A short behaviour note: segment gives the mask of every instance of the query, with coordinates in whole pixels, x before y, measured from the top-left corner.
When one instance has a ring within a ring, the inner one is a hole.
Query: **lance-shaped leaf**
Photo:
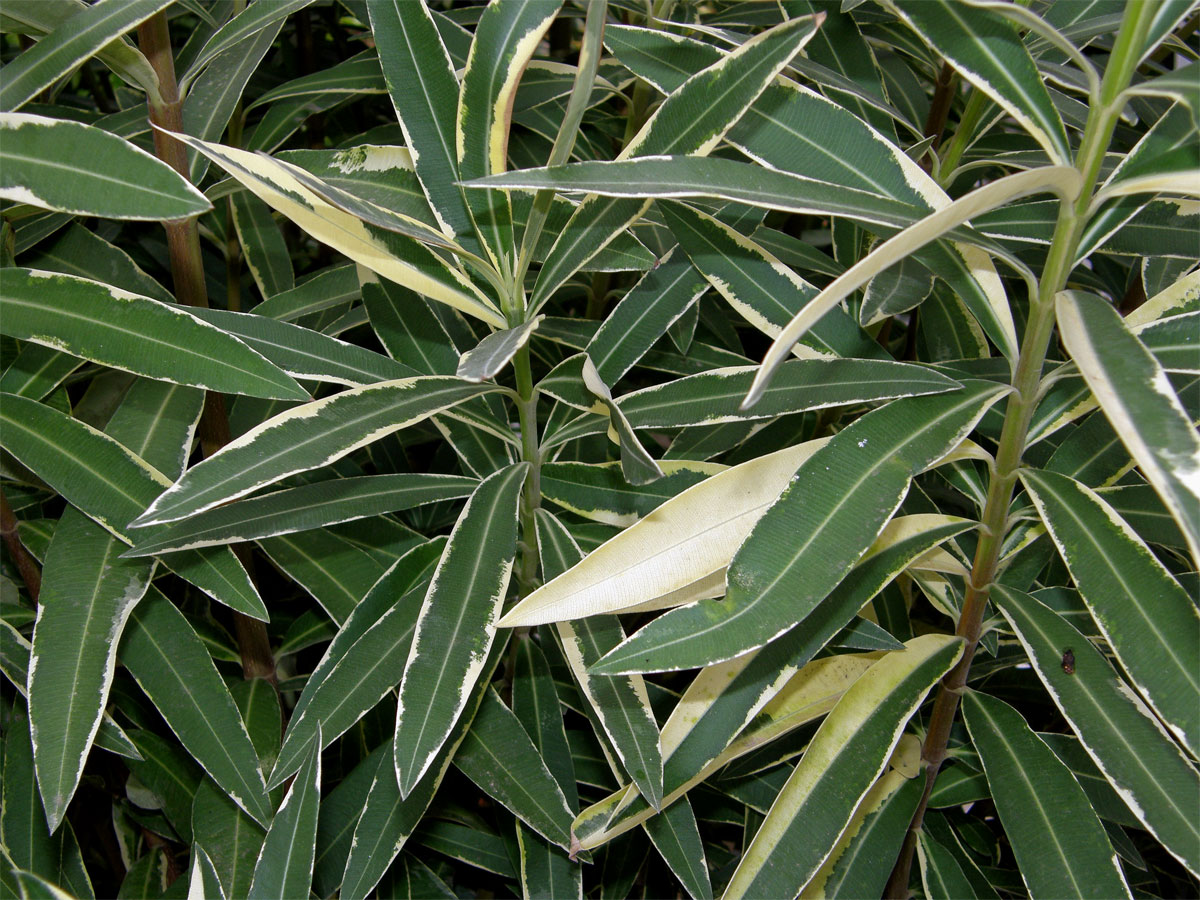
[[[68,509],[59,521],[46,556],[38,618],[33,637],[28,686],[30,721],[38,783],[51,832],[57,830],[78,784],[86,758],[102,718],[114,674],[117,640],[131,611],[149,587],[154,565],[152,561],[118,559],[122,544],[75,509]]]
[[[193,858],[189,874],[188,893],[188,900],[226,900],[226,896],[215,867],[213,863],[201,845],[193,844],[192,852]]]
[[[564,656],[579,686],[622,764],[644,798],[656,809],[661,803],[663,791],[663,767],[658,726],[641,676],[593,676],[587,669],[626,637],[616,616],[593,616],[569,622],[560,622],[557,627]],[[546,577],[563,572],[583,559],[583,553],[562,523],[543,509],[536,513],[540,552]]]
[[[1056,309],[1063,340],[1109,421],[1183,530],[1193,559],[1200,560],[1200,438],[1160,365],[1112,307],[1099,297],[1078,292],[1062,292],[1057,296]]]
[[[914,778],[906,778],[894,768],[883,775],[866,795],[831,853],[800,895],[804,900],[842,896],[849,897],[883,895],[888,877],[922,793],[923,782]]]
[[[454,764],[484,791],[499,801],[512,813],[548,840],[565,849],[570,849],[570,826],[573,814],[557,783],[519,721],[493,690],[489,689],[475,715],[470,729],[455,753]]]
[[[684,313],[709,286],[678,248],[673,248],[642,277],[609,314],[588,343],[586,350],[602,380],[612,387]]]
[[[504,468],[483,481],[469,499],[454,528],[423,603],[399,690],[395,746],[395,766],[402,796],[407,796],[427,771],[464,710],[487,659],[510,578],[516,547],[518,497],[529,467],[524,463]]]
[[[334,479],[282,490],[219,507],[167,526],[133,531],[138,542],[126,556],[149,556],[169,551],[251,540],[324,527],[367,517],[408,509],[428,503],[468,496],[478,482],[466,476],[428,474],[394,474]]]
[[[236,338],[180,309],[88,279],[36,270],[14,268],[7,270],[0,293],[1,328],[6,335],[38,343],[85,359],[142,376],[229,393],[293,400],[308,399],[308,395],[292,378]]]
[[[644,828],[655,847],[693,900],[711,900],[713,895],[701,837],[699,833],[695,814],[690,801],[685,795],[660,813],[644,822]]]
[[[255,750],[241,716],[207,649],[179,610],[157,588],[133,610],[119,649],[119,658],[158,709],[187,751],[239,806],[264,825],[271,820],[271,809]]]
[[[795,896],[816,872],[832,850],[858,804],[882,772],[908,720],[932,687],[958,659],[964,645],[959,637],[928,635],[908,641],[905,650],[887,654],[854,683],[822,724],[742,858],[726,890],[725,898]]]
[[[528,343],[530,337],[544,317],[538,316],[516,327],[492,333],[483,339],[477,346],[463,354],[457,366],[457,375],[465,380],[478,383],[495,377],[511,360],[516,353]]]
[[[965,721],[986,773],[998,813],[1031,896],[1064,896],[1106,898],[1131,896],[1115,854],[1096,813],[1072,773],[1032,731],[1018,712],[1001,700],[970,690],[963,699]]]
[[[736,466],[686,490],[588,555],[583,561],[521,600],[498,623],[503,627],[542,624],[625,610],[685,587],[725,568],[759,517],[787,485],[796,468],[823,444],[823,439],[788,448]]]
[[[326,744],[332,743],[354,724],[397,684],[397,673],[411,646],[412,637],[424,594],[424,590],[410,590],[380,613],[381,602],[394,596],[391,592],[373,590],[346,620],[347,639],[331,645],[321,663],[306,683],[301,705],[289,722],[284,742],[269,781],[271,787],[281,784],[302,764],[309,741],[319,730]]]
[[[820,292],[753,241],[716,219],[675,202],[659,202],[658,207],[672,232],[693,263],[739,314],[765,334],[774,337]],[[884,356],[878,344],[867,336],[843,309],[831,309],[810,331],[803,340],[809,350],[823,356]]]
[[[584,354],[581,375],[584,386],[599,400],[600,410],[607,414],[609,422],[609,436],[620,446],[621,466],[623,477],[632,484],[642,485],[662,477],[663,471],[641,444],[627,418],[613,399],[610,389],[599,376],[592,361]]]
[[[542,496],[575,513],[589,519],[623,528],[630,526],[667,500],[708,477],[725,470],[726,466],[710,463],[696,463],[685,460],[660,461],[665,476],[645,486],[630,485],[621,475],[617,463],[547,463],[542,466],[540,484]],[[579,561],[574,558],[564,569]]]
[[[756,367],[720,368],[647,388],[620,397],[617,402],[634,428],[697,426],[772,417],[809,410],[945,392],[958,388],[959,383],[927,368],[902,363],[859,359],[802,360],[786,361],[759,402],[746,411],[739,406],[756,373]]]
[[[0,620],[0,670],[22,696],[27,696],[28,671],[32,648],[30,642],[8,621]],[[136,746],[106,710],[94,739],[94,746],[139,762],[141,758]]]
[[[24,704],[15,703],[3,743],[5,758],[5,772],[2,790],[3,802],[0,812],[0,838],[3,842],[5,855],[0,856],[0,863],[35,872],[71,888],[80,897],[94,896],[84,867],[82,854],[71,824],[65,823],[53,836],[48,826],[38,792],[28,718]]]
[[[562,166],[515,171],[467,182],[465,187],[504,187],[516,189],[556,189],[562,191],[583,191],[609,197],[675,199],[711,197],[768,209],[823,216],[837,216],[857,221],[899,228],[907,227],[928,213],[924,208],[880,194],[724,158],[677,156],[645,156],[633,159],[577,162]]]
[[[813,34],[822,16],[797,18],[756,35],[736,50],[684,81],[663,103],[623,150],[618,159],[662,155],[707,155]],[[588,196],[575,211],[552,248],[536,282],[531,300],[533,308],[538,308],[567,279],[645,210],[649,200]]]
[[[250,193],[241,190],[229,199],[236,231],[246,266],[264,298],[291,290],[295,287],[293,270],[286,242],[267,205]]]
[[[214,161],[268,204],[296,223],[300,228],[374,272],[498,327],[506,324],[494,304],[481,293],[460,270],[452,268],[416,239],[380,228],[338,208],[311,190],[305,183],[311,176],[271,157],[171,133],[176,138]]]
[[[1035,64],[1014,26],[997,13],[981,7],[965,8],[943,0],[932,2],[913,2],[896,0],[892,4],[907,23],[939,54],[945,57],[968,80],[1017,119],[1057,165],[1069,163],[1072,156],[1062,121],[1045,87]]]
[[[386,758],[377,771],[352,840],[350,852],[345,864],[341,895],[350,898],[365,898],[380,880],[422,819],[448,768],[455,751],[468,730],[475,711],[482,699],[501,656],[494,647],[471,694],[466,709],[424,777],[407,796],[402,796],[392,763],[395,743],[390,739],[385,745]]]
[[[488,385],[474,385],[457,378],[420,376],[388,381],[344,392],[288,410],[260,424],[190,470],[158,498],[133,525],[142,527],[174,521],[206,510],[288,476],[332,463],[358,448],[467,399],[497,389]]]
[[[1193,811],[1200,805],[1200,774],[1133,690],[1117,674],[1106,658],[1070,623],[1035,598],[998,584],[993,594],[1027,652],[1033,668],[1091,758],[1135,816],[1167,850],[1195,874],[1200,873],[1200,830]],[[1074,656],[1073,671],[1067,672],[1062,663],[1067,650]]]
[[[80,11],[66,19],[45,37],[6,66],[5,84],[0,90],[0,110],[11,110],[20,106],[57,80],[73,71],[77,66],[168,5],[170,0],[107,0]],[[145,90],[158,92],[151,71],[149,83],[141,85]]]
[[[274,3],[257,5],[244,9],[224,23],[206,42],[203,47],[190,63],[186,72],[179,77],[181,92],[186,95],[186,88],[213,58],[248,38],[266,29],[275,22],[309,5],[314,0],[278,0]]]
[[[449,236],[457,236],[469,247],[476,244],[471,215],[459,185],[455,135],[459,86],[454,67],[429,10],[424,3],[411,3],[404,0],[381,0],[367,5],[371,27],[380,51],[380,65],[405,138],[404,143],[412,152],[417,176],[442,230]]]
[[[19,113],[0,113],[0,171],[0,197],[60,212],[117,219],[154,220],[186,218],[206,212],[211,206],[201,193],[166,164],[136,146],[100,128],[69,121]],[[89,160],[86,166],[77,165],[80,158]]]
[[[465,179],[506,171],[511,111],[520,77],[546,31],[558,13],[561,2],[524,3],[519,0],[499,0],[486,8],[480,17],[463,74],[455,124],[455,145],[459,175]],[[497,267],[500,271],[510,271],[516,263],[511,207],[507,191],[471,192],[467,199],[477,230]]]
[[[945,395],[898,400],[855,421],[804,462],[776,503],[762,516],[729,565],[725,600],[701,600],[662,615],[614,650],[595,669],[602,672],[675,670],[727,660],[770,641],[803,619],[834,589],[873,542],[903,500],[912,477],[949,453],[963,440],[1003,389],[991,383],[966,381],[963,391]]]
[[[133,543],[127,525],[170,480],[118,442],[82,422],[43,404],[6,394],[0,413],[3,426],[3,445],[80,510],[125,543]],[[233,609],[266,621],[267,611],[242,566],[228,548],[202,551],[185,551],[162,559],[172,570]],[[119,422],[120,409],[112,421]]]
[[[975,897],[976,893],[952,853],[944,847],[931,835],[923,831],[918,838],[917,848],[922,882],[925,889],[926,896],[942,898]]]
[[[759,375],[745,401],[747,407],[755,402],[795,343],[831,309],[881,271],[922,248],[974,216],[1026,195],[1049,191],[1067,200],[1073,200],[1082,185],[1078,170],[1063,166],[1049,166],[1007,176],[967,194],[885,241],[831,283],[785,326],[764,357]]]
[[[886,196],[930,210],[951,204],[950,198],[932,178],[890,140],[844,107],[792,81],[778,80],[767,88],[728,134],[727,140],[767,167]],[[973,246],[932,244],[919,252],[920,261],[934,269],[959,296],[1008,359],[1015,359],[1018,350],[1016,334],[1004,289],[987,254]],[[717,59],[721,51],[712,45],[676,34],[667,39],[659,31],[612,26],[606,35],[619,58],[665,93],[675,89],[692,71]],[[635,44],[634,56],[623,55]]]
[[[321,785],[321,739],[319,729],[310,742],[303,764],[272,821],[261,848],[248,894],[250,900],[268,900],[272,898],[305,897],[309,892],[312,880]]]
[[[1134,685],[1192,755],[1200,757],[1200,617],[1192,600],[1128,524],[1104,499],[1087,487],[1066,476],[1027,468],[1020,475],[1095,621]]]
[[[807,662],[838,628],[837,624],[812,636],[796,631],[764,648],[731,661],[704,668],[682,696],[663,728],[665,808],[729,762],[827,713],[855,680],[875,662],[869,658],[848,654]],[[572,827],[583,848],[594,848],[645,821],[656,812],[629,787],[612,794],[581,813]]]

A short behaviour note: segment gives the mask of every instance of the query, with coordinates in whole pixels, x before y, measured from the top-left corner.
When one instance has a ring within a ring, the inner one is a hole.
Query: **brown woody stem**
[[[159,81],[160,99],[149,102],[150,121],[159,128],[154,134],[156,154],[186,179],[190,178],[185,146],[162,131],[183,132],[182,102],[179,96],[166,13],[160,11],[138,27],[139,47],[154,69]],[[195,219],[164,222],[176,298],[184,304],[200,307],[208,306],[198,228]],[[245,678],[261,677],[276,683],[275,662],[264,623],[234,611],[235,629]],[[208,392],[198,429],[202,452],[207,458],[230,441],[230,430],[223,397],[220,393]],[[242,554],[244,564],[249,562],[247,555]]]
[[[34,603],[38,602],[41,584],[41,570],[22,542],[18,530],[18,521],[9,504],[2,488],[0,488],[0,534],[7,549]]]

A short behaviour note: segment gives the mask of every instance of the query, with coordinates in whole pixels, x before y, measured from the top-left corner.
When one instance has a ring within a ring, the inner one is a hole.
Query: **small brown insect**
[[[1069,675],[1075,674],[1075,656],[1071,648],[1067,648],[1063,650],[1061,665],[1064,672]]]

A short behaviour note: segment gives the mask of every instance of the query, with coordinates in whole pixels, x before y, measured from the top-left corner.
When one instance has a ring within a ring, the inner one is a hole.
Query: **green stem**
[[[979,640],[991,587],[997,577],[1000,553],[1008,525],[1008,517],[1049,344],[1055,325],[1055,296],[1067,285],[1103,158],[1120,113],[1119,96],[1132,77],[1154,10],[1154,4],[1131,2],[1126,6],[1123,21],[1101,88],[1100,104],[1092,107],[1075,162],[1084,179],[1076,199],[1062,201],[1050,248],[1019,354],[980,529],[980,536],[956,632],[966,643],[960,662],[944,677],[936,697],[921,755],[926,765],[926,784],[886,891],[888,898],[907,898],[911,865],[924,815],[940,767],[945,758],[952,727]]]
[[[522,597],[537,587],[540,558],[535,514],[540,504],[540,452],[537,422],[537,394],[533,387],[529,350],[527,345],[519,350],[514,359],[514,368],[519,399],[518,404],[522,457],[531,467],[526,479],[520,505],[522,544],[520,563],[518,570],[518,585]]]
[[[953,177],[959,161],[972,140],[976,137],[975,130],[984,112],[991,102],[985,93],[977,88],[973,88],[958,124],[941,160],[939,170],[942,174],[941,183],[944,188]]]

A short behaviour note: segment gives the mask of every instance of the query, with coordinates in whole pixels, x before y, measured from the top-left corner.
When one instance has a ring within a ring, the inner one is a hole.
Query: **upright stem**
[[[522,447],[522,459],[532,467],[526,478],[520,506],[520,516],[522,524],[522,549],[518,574],[518,582],[521,595],[525,596],[537,586],[540,557],[535,514],[540,504],[540,451],[537,426],[537,397],[532,380],[529,351],[527,346],[520,349],[513,360],[519,399],[518,407]]]
[[[139,47],[152,66],[159,80],[159,96],[149,98],[150,122],[167,131],[183,132],[182,103],[179,96],[166,13],[160,11],[138,27]],[[163,222],[166,233],[176,298],[185,305],[208,307],[199,235],[196,219]],[[245,678],[263,677],[275,683],[275,662],[264,623],[234,611],[235,627]],[[208,457],[230,441],[230,429],[222,394],[208,392],[198,429],[203,454]],[[184,144],[156,130],[154,136],[156,155],[175,169],[183,178],[190,180],[188,162]],[[249,556],[242,554],[243,563],[250,564]]]
[[[1103,158],[1120,113],[1120,95],[1130,81],[1154,11],[1154,4],[1131,2],[1125,8],[1124,19],[1102,83],[1100,102],[1091,109],[1075,162],[1084,179],[1077,198],[1062,201],[1047,258],[1021,346],[980,529],[980,535],[956,633],[967,642],[959,663],[944,677],[936,697],[922,754],[926,767],[926,784],[886,891],[888,898],[907,898],[912,860],[927,805],[940,767],[945,758],[951,730],[981,632],[984,613],[997,572],[1001,548],[1007,531],[1009,512],[1030,423],[1036,405],[1043,366],[1055,323],[1055,295],[1064,288],[1072,269]]]

